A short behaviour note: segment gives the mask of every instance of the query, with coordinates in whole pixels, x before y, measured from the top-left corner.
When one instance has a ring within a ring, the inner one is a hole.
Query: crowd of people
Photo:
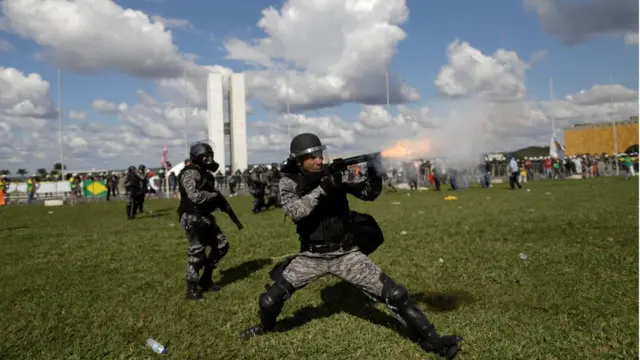
[[[443,184],[449,184],[453,190],[478,184],[484,187],[490,187],[494,178],[514,179],[513,171],[509,157],[501,160],[485,158],[485,162],[472,166],[461,166],[457,163],[443,159],[436,158],[399,162],[391,166],[385,176],[386,185],[393,190],[399,184],[407,184],[412,191],[420,187],[428,187],[438,191]],[[516,180],[520,184],[535,180],[554,179],[561,179],[574,176],[585,178],[617,175],[621,174],[629,178],[638,174],[638,153],[614,155],[603,154],[581,154],[560,159],[556,157],[526,157],[515,159],[517,166]],[[215,176],[216,187],[234,196],[240,192],[249,193],[254,197],[254,213],[279,205],[277,186],[280,164],[271,163],[233,172],[228,168],[216,171]],[[124,181],[126,170],[94,173],[68,173],[65,180],[70,183],[71,192],[64,192],[73,204],[78,197],[83,197],[82,184],[86,180],[103,182],[107,189],[105,198],[107,201],[121,196],[126,197],[127,193]],[[51,180],[35,174],[16,182],[27,183],[22,192],[10,186],[17,179],[12,179],[5,175],[0,178],[0,205],[7,205],[13,200],[30,204],[36,199],[57,197],[61,195],[55,189],[46,192],[38,191],[40,182]],[[145,188],[145,197],[178,197],[177,175],[162,168],[151,169],[144,166]]]

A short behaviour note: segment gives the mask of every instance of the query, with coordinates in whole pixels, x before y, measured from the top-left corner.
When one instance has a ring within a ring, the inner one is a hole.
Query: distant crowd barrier
[[[63,198],[69,195],[71,191],[71,184],[67,181],[47,181],[37,183],[35,190],[35,198],[40,199]],[[76,195],[83,197],[106,197],[108,191],[105,180],[96,181],[90,180],[85,180],[80,183],[81,191]],[[28,196],[28,186],[26,182],[19,183],[10,183],[7,189],[7,196],[11,199],[15,200],[29,197]]]
[[[40,182],[36,187],[35,194],[43,196],[49,195],[54,196],[62,196],[66,193],[71,191],[70,183],[66,181],[59,181],[57,182]],[[10,195],[14,193],[23,193],[26,197],[27,189],[27,183],[10,183],[6,192]]]

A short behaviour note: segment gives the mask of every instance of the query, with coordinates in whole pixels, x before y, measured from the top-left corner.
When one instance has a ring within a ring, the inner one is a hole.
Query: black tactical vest
[[[319,202],[309,215],[298,222],[296,230],[300,237],[302,246],[315,245],[324,245],[341,244],[351,232],[350,210],[346,192],[337,192]],[[297,185],[298,196],[304,196],[317,186],[310,186],[305,181],[305,177],[303,173],[297,173],[295,174],[282,174],[293,180]]]
[[[215,179],[214,175],[195,165],[191,164],[186,166],[185,166],[178,176],[180,196],[180,202],[178,212],[180,217],[185,213],[189,214],[208,215],[216,209],[217,205],[215,204],[202,204],[196,205],[190,200],[183,185],[182,178],[183,175],[186,170],[196,170],[200,175],[200,180],[198,184],[195,184],[198,190],[210,192],[215,192]]]

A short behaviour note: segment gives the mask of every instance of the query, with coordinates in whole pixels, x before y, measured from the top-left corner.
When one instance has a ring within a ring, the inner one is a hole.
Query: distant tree
[[[21,176],[25,176],[28,172],[26,169],[22,168],[18,169],[16,173]]]
[[[41,168],[37,169],[36,173],[40,178],[45,179],[48,175],[48,171],[44,168]]]
[[[6,169],[1,169],[0,171],[0,175],[9,175],[11,174],[10,170]]]
[[[510,153],[517,158],[515,159],[522,159],[525,157],[533,157],[548,156],[550,148],[548,146],[544,147],[536,146],[533,146],[521,149],[520,149]]]
[[[62,164],[58,162],[53,165],[53,169],[54,171],[58,171],[62,170]],[[67,168],[66,164],[65,166],[64,164],[64,170],[68,169]]]

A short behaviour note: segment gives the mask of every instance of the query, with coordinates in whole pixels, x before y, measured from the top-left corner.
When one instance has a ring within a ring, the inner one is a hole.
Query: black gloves
[[[343,189],[344,185],[342,182],[342,173],[332,173],[327,175],[322,178],[320,186],[324,191],[328,195],[335,192]]]
[[[346,170],[347,166],[345,161],[341,158],[337,158],[330,164],[329,168],[331,173],[340,173],[345,170]]]

